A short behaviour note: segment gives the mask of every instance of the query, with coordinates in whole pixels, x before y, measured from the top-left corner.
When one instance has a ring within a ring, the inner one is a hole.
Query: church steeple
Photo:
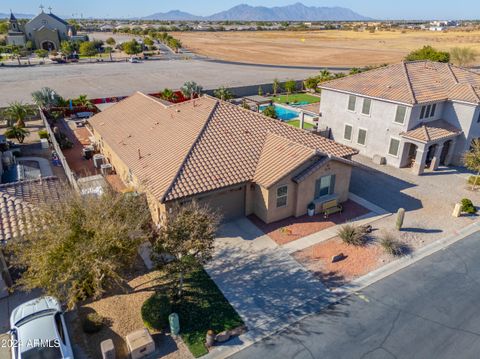
[[[18,21],[14,15],[12,11],[10,11],[9,26],[9,30],[12,32],[18,32],[20,31]]]

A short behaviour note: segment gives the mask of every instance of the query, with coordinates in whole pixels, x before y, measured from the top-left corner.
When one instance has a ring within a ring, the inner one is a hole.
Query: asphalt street
[[[308,317],[287,329],[259,342],[232,356],[235,359],[269,358],[288,359],[320,358],[325,359],[371,359],[390,358],[447,359],[480,358],[480,233],[478,232],[370,286],[322,312]]]

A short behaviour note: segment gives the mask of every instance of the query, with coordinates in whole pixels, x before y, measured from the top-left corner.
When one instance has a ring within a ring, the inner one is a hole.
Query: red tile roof
[[[383,99],[408,104],[413,104],[447,100],[454,100],[476,104],[480,104],[480,74],[450,64],[427,61],[417,61],[413,62],[404,62],[376,69],[326,82],[320,85],[321,88],[347,92],[369,97]]]
[[[436,120],[429,122],[425,122],[413,129],[402,133],[400,135],[406,138],[416,140],[425,143],[438,140],[456,136],[463,132],[444,120]]]
[[[145,94],[137,93],[91,118],[89,122],[133,173],[161,202],[173,200],[254,180],[256,174],[267,184],[290,168],[291,157],[297,155],[304,159],[306,151],[325,156],[346,157],[356,154],[356,150],[333,141],[286,124],[278,120],[271,119],[260,114],[208,96],[182,103],[166,107]],[[285,154],[278,149],[277,157],[271,156],[272,148],[281,143],[293,143],[292,147],[298,150]]]

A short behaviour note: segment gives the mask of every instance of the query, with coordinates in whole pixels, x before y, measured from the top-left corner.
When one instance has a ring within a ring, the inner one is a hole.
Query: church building
[[[9,30],[7,36],[7,44],[11,45],[24,46],[27,41],[31,41],[35,49],[44,49],[50,51],[55,50],[59,50],[61,41],[68,40],[75,36],[75,29],[62,19],[52,13],[51,8],[49,13],[44,12],[41,6],[41,12],[35,17],[23,25],[15,17],[12,12],[9,21]]]

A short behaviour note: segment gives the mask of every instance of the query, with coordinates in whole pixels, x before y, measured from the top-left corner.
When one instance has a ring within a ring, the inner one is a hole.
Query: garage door
[[[208,205],[212,208],[218,210],[222,216],[222,221],[225,222],[237,218],[245,216],[245,186],[243,186],[221,192],[217,192],[207,197],[200,198],[199,203]]]

